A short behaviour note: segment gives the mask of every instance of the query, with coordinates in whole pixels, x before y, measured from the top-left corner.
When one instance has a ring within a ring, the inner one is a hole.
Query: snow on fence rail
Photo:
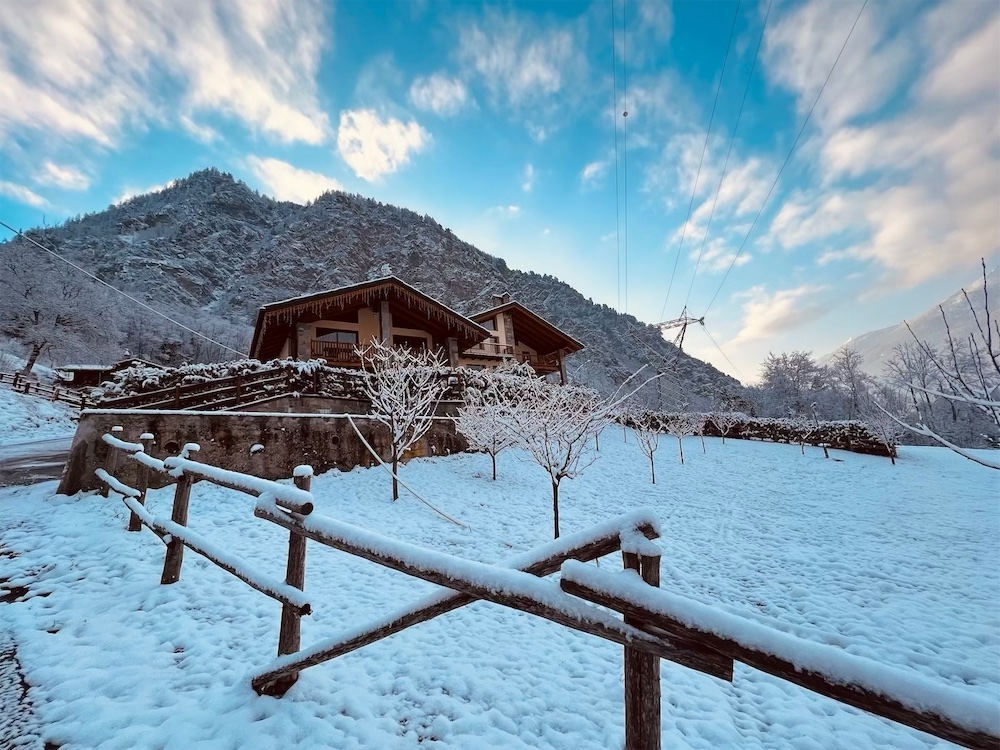
[[[607,521],[584,532],[562,537],[496,566],[470,561],[396,540],[350,524],[312,514],[311,467],[299,466],[293,473],[294,487],[202,464],[188,458],[199,446],[188,443],[180,456],[158,461],[147,455],[154,436],[144,433],[136,444],[108,435],[102,439],[113,448],[109,463],[112,468],[119,451],[140,464],[138,488],[127,487],[104,468],[97,475],[123,497],[139,530],[144,524],[168,544],[161,584],[177,582],[185,545],[283,605],[277,659],[251,675],[251,685],[258,693],[281,697],[296,682],[300,671],[353,651],[479,599],[520,610],[625,646],[625,750],[659,750],[661,743],[660,657],[730,682],[736,660],[833,699],[970,748],[996,748],[1000,742],[1000,714],[989,700],[908,671],[891,668],[821,643],[807,641],[780,630],[659,589],[660,548],[648,540],[659,537],[657,520],[650,511],[639,511]],[[301,650],[299,619],[312,610],[303,592],[307,538],[450,589],[432,595],[374,622],[348,631]],[[209,541],[187,529],[188,503],[193,479],[202,479],[258,497],[254,515],[289,530],[289,552],[284,584],[250,572],[242,560],[215,548]],[[170,522],[158,519],[143,507],[149,469],[170,474],[178,479]],[[611,573],[581,564],[621,550],[626,573]],[[558,583],[540,578],[558,571],[563,575]],[[607,609],[622,613],[624,621],[612,616]]]
[[[240,558],[217,547],[207,539],[187,528],[189,502],[193,481],[200,479],[273,502],[304,517],[313,511],[310,487],[312,472],[310,467],[299,466],[294,473],[294,487],[193,461],[188,456],[200,449],[196,443],[185,444],[180,455],[160,461],[148,455],[154,436],[143,432],[139,443],[126,442],[108,433],[101,438],[111,449],[107,468],[99,468],[94,472],[105,484],[105,497],[110,489],[120,494],[130,513],[128,530],[139,531],[144,525],[155,533],[167,546],[160,584],[171,584],[179,581],[185,546],[262,593],[283,603],[279,638],[279,655],[298,649],[300,617],[311,613],[311,606],[302,591],[304,583],[304,537],[294,533],[290,535],[286,580],[282,582],[255,572]],[[177,479],[170,520],[159,519],[144,507],[150,469]],[[139,463],[137,489],[127,486],[113,475],[120,453]],[[117,426],[112,432],[121,432]]]
[[[69,404],[81,409],[93,405],[93,401],[78,391],[68,388],[50,385],[26,378],[19,373],[0,372],[0,384],[14,391],[47,399],[51,401],[57,401]]]
[[[571,561],[562,565],[560,585],[564,591],[621,613],[647,631],[699,643],[720,654],[840,702],[970,748],[996,748],[1000,743],[1000,707],[990,699],[941,683],[914,671],[890,667],[831,645],[810,641],[688,598],[654,588],[635,575],[605,571]]]

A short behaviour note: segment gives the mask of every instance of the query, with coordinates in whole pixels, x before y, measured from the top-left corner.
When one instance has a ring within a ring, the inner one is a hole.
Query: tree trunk
[[[496,454],[491,452],[492,466],[492,478],[495,482],[497,478],[496,459]]]
[[[600,450],[599,443],[599,435],[595,435],[595,445],[596,449],[599,453]]]
[[[678,438],[679,451],[680,455],[680,461],[683,465],[684,463],[684,458],[682,442],[682,438]]]
[[[651,475],[652,483],[655,484],[656,482],[655,477],[655,473],[654,460],[652,455],[650,455]]]
[[[702,448],[703,448],[703,454],[706,453],[706,448],[704,438],[704,434],[700,435]]]
[[[392,485],[393,501],[397,501],[399,496],[397,475],[398,473],[398,456],[394,451],[392,458]]]
[[[26,376],[30,374],[45,344],[36,344],[38,343],[32,345],[32,349],[28,359],[24,367],[21,372],[21,375]]]
[[[553,507],[554,533],[554,538],[558,539],[560,535],[559,526],[559,486],[558,481],[553,481],[552,485]]]

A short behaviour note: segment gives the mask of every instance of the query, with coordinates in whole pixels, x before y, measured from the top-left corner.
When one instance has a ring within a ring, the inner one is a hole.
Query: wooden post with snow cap
[[[285,584],[304,591],[305,573],[306,537],[295,530],[290,530]],[[282,609],[278,648],[278,656],[294,653],[300,650],[301,642],[301,611],[284,603]],[[297,671],[279,678],[269,685],[263,693],[280,697],[297,681],[298,675]],[[293,480],[296,487],[307,492],[310,491],[313,468],[308,465],[300,465],[293,470]]]
[[[117,466],[118,450],[112,446],[108,446],[108,454],[105,471],[111,476],[115,476]],[[116,425],[111,428],[111,433],[113,437],[120,439],[124,429],[121,425]],[[110,485],[105,482],[100,494],[105,498],[109,497]]]
[[[661,705],[660,658],[626,646],[624,650],[625,732],[625,750],[661,750]],[[660,581],[660,568],[661,550],[659,546],[632,529],[621,533],[621,547],[625,569],[636,571],[645,583],[658,588]],[[637,618],[626,615],[624,619],[626,624],[641,627],[644,623]]]
[[[181,473],[178,477],[172,509],[171,520],[181,526],[187,525],[189,503],[192,484],[192,479],[187,473]],[[180,539],[172,538],[168,543],[161,580],[161,584],[172,584],[179,581],[184,551],[184,544]],[[194,443],[186,443],[183,448],[181,454],[181,458],[188,458],[190,453],[200,450],[200,446]]]
[[[148,466],[144,464],[140,464],[137,473],[137,490],[141,493],[137,499],[140,505],[145,506],[146,496],[148,488],[149,470]],[[143,451],[147,456],[151,454],[154,437],[153,433],[145,432],[140,435],[140,441],[143,447]],[[137,532],[142,530],[142,524],[138,516],[134,512],[130,514],[128,530]]]

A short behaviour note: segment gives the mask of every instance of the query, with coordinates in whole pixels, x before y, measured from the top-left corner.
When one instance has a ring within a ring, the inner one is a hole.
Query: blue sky
[[[23,228],[57,222],[214,165],[267,194],[301,203],[335,187],[428,213],[461,237],[518,268],[555,275],[588,296],[651,323],[678,316],[686,303],[735,365],[727,361],[702,329],[689,330],[685,349],[748,381],[768,351],[831,351],[849,337],[914,316],[975,278],[980,256],[994,266],[1000,257],[1000,8],[994,0],[869,2],[860,16],[861,0],[524,2],[516,3],[229,1],[136,3],[12,0],[0,25],[0,219]],[[856,19],[856,26],[793,154],[766,204],[765,198]]]

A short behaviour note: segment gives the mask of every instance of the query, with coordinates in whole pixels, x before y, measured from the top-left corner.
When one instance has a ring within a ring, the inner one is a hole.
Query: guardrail
[[[293,390],[289,383],[289,372],[281,368],[272,368],[251,373],[238,375],[227,378],[218,378],[196,383],[180,384],[148,392],[103,400],[99,405],[103,408],[132,408],[186,410],[184,409],[217,410],[228,409],[276,395],[282,395]]]

